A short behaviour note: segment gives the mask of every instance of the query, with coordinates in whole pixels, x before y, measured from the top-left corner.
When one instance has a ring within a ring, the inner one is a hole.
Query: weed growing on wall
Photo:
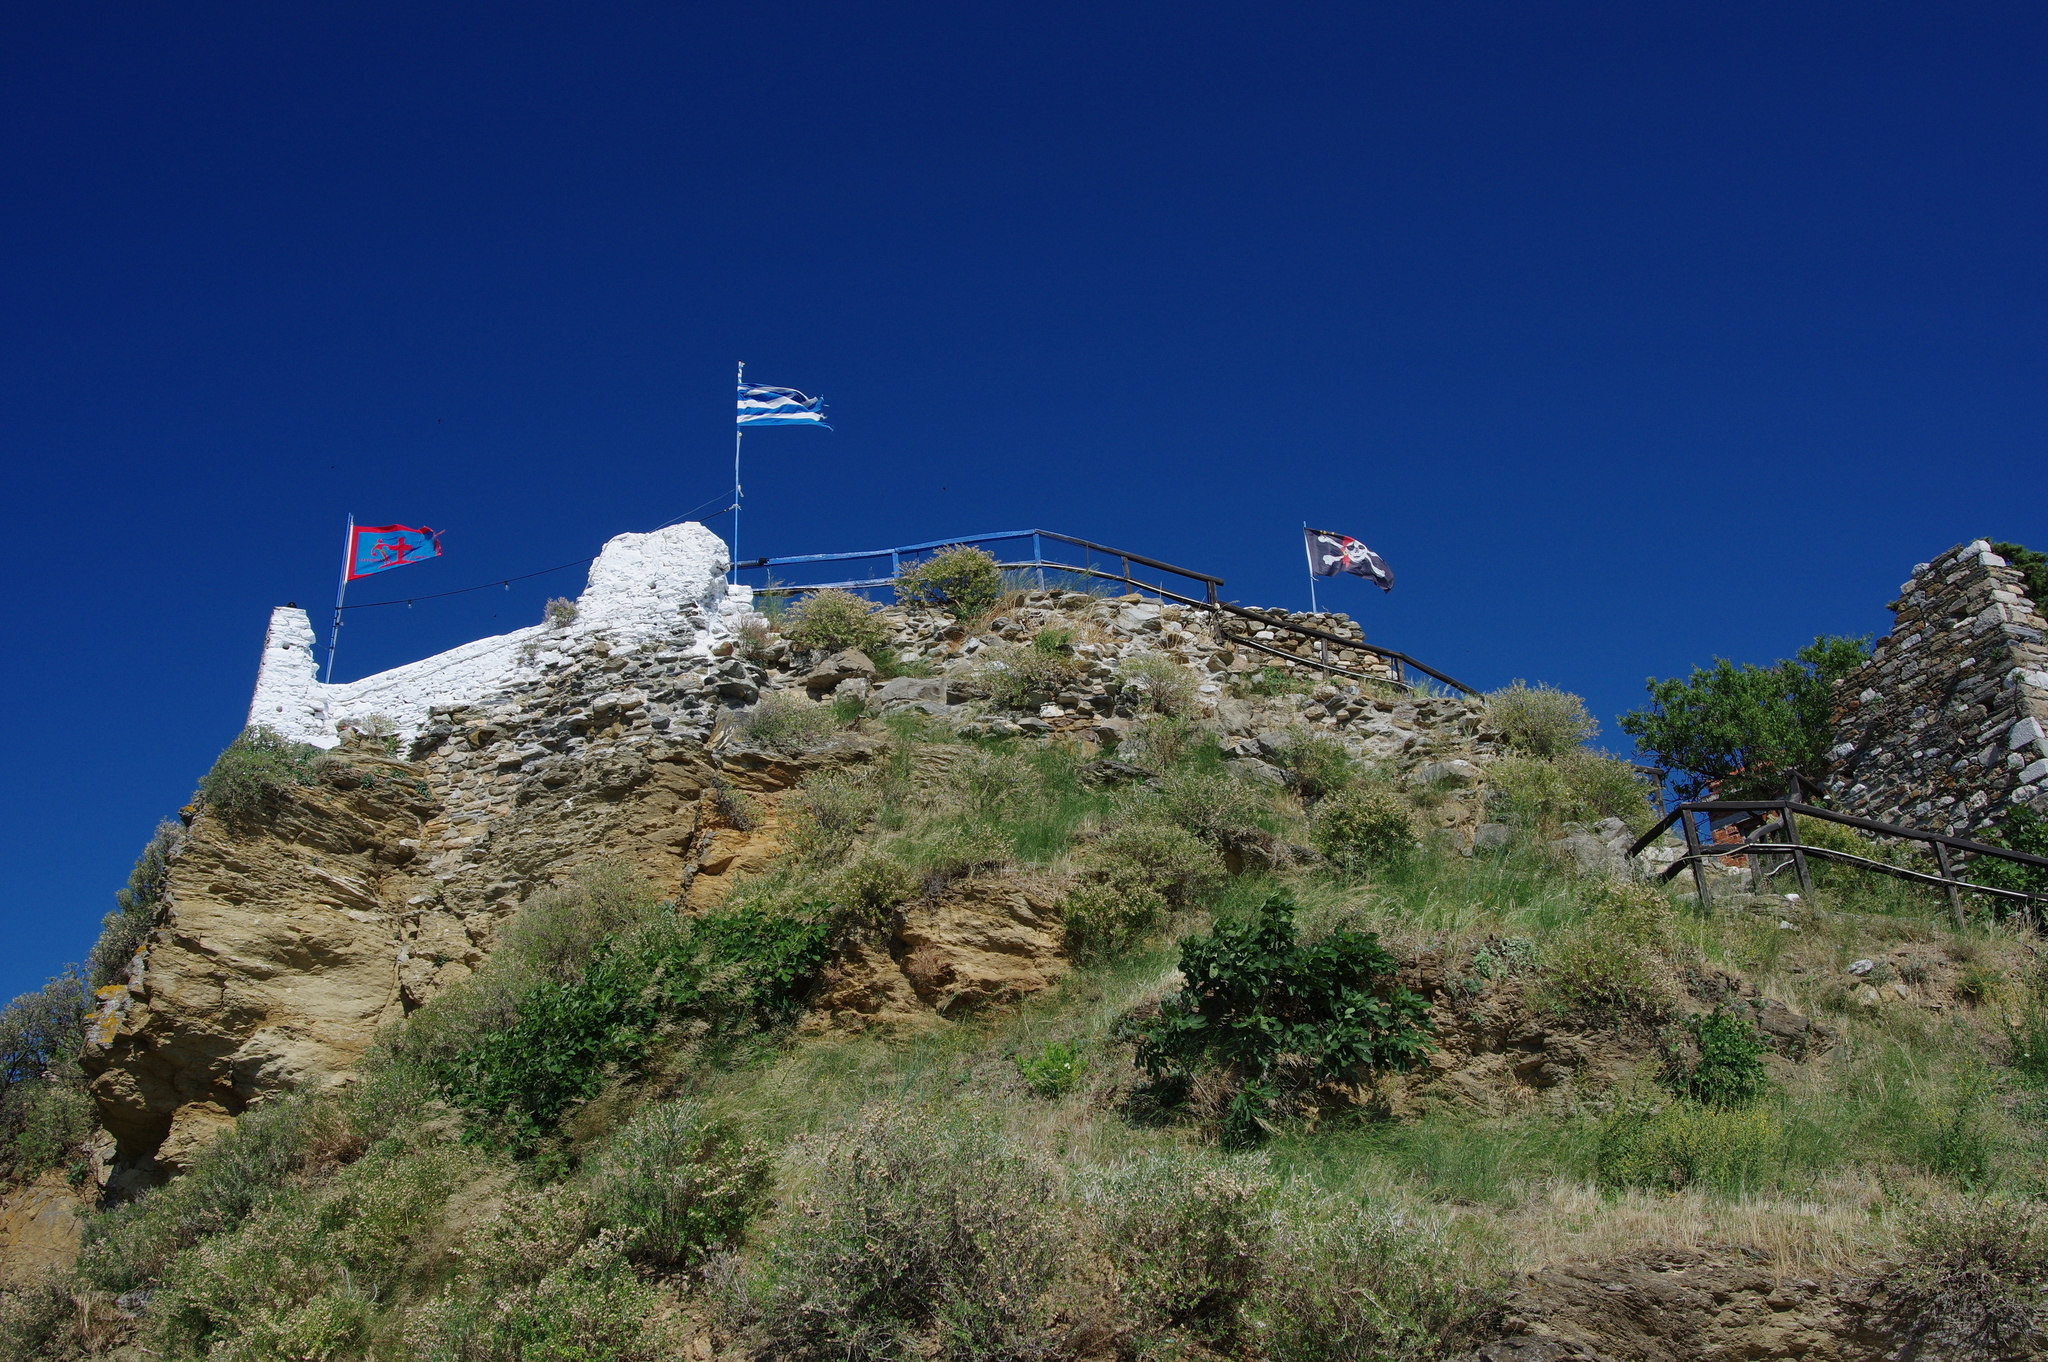
[[[992,610],[1004,591],[1003,573],[993,556],[980,548],[958,545],[941,549],[932,556],[902,570],[894,583],[897,602],[946,609],[963,621],[978,620]]]
[[[782,611],[778,624],[782,636],[798,649],[834,653],[849,649],[857,650],[873,659],[888,643],[888,631],[882,622],[874,618],[875,604],[847,590],[829,588],[809,593]]]
[[[245,821],[269,806],[281,790],[289,787],[314,785],[322,753],[312,745],[288,741],[267,726],[257,725],[247,729],[222,752],[200,784],[195,798],[221,818],[231,821]]]

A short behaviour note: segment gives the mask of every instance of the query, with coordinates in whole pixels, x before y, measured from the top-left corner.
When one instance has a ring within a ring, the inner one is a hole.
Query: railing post
[[[1698,902],[1703,912],[1711,912],[1712,898],[1702,860],[1703,853],[1696,824],[1690,811],[1681,814],[1680,823],[1687,848]]]
[[[1960,931],[1964,924],[1959,892],[1953,875],[1946,845],[1940,841],[1934,841],[1934,846],[1938,865],[1943,879],[1955,926]]]
[[[1795,849],[1792,856],[1802,894],[1810,898],[1813,892],[1808,863],[1803,851]],[[1782,823],[1790,845],[1797,849],[1801,844],[1794,815],[1788,802],[1781,812]]]

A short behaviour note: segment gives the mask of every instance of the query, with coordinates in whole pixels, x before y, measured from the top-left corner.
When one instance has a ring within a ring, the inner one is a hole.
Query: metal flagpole
[[[347,520],[340,578],[338,585],[336,605],[332,624],[325,680],[331,683],[339,630],[342,619],[342,611],[349,571],[353,540],[353,516],[350,512]]]
[[[1313,552],[1308,545],[1307,526],[1305,520],[1302,524],[1304,532],[1304,549],[1309,573],[1311,593],[1311,613],[1320,613],[1317,603],[1315,582],[1316,578]]]
[[[736,566],[740,559],[740,517],[742,493],[740,478],[740,460],[743,431],[736,414],[734,476],[735,484],[733,513],[734,517],[732,559]],[[738,384],[744,388],[744,362],[738,362]]]

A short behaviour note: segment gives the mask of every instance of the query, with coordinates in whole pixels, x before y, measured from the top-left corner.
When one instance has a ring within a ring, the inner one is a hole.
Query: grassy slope
[[[1671,912],[1642,938],[1667,1010],[1698,1010],[1688,984],[1729,971],[1834,1029],[1833,1046],[1806,1062],[1773,1062],[1774,1089],[1741,1113],[1686,1115],[1645,1162],[1618,1158],[1630,1112],[1682,1109],[1656,1086],[1658,1022],[1580,1019],[1579,1030],[1633,1034],[1633,1062],[1532,1097],[1503,1116],[1420,1102],[1381,1120],[1370,1103],[1285,1127],[1259,1152],[1225,1153],[1199,1111],[1148,1106],[1119,1023],[1175,986],[1176,941],[1286,888],[1301,900],[1303,933],[1372,929],[1405,954],[1437,951],[1477,1004],[1513,988],[1529,1007],[1600,1012],[1555,983],[1612,944],[1598,889],[1561,872],[1543,850],[1542,811],[1526,809],[1517,844],[1489,860],[1438,848],[1358,877],[1295,864],[1204,885],[1197,898],[1027,1004],[905,1032],[794,1039],[758,997],[698,986],[554,1134],[527,1140],[446,1102],[445,1073],[549,979],[569,986],[663,915],[614,880],[539,907],[527,947],[507,948],[474,987],[426,1009],[352,1093],[292,1101],[246,1119],[187,1179],[100,1219],[80,1271],[86,1323],[58,1292],[17,1295],[3,1324],[18,1355],[60,1357],[145,1345],[154,1356],[563,1358],[659,1356],[692,1335],[717,1348],[764,1344],[779,1356],[1053,1355],[1432,1356],[1484,1330],[1502,1274],[1563,1256],[1603,1256],[1643,1242],[1752,1243],[1788,1271],[1838,1268],[1893,1249],[1917,1202],[1975,1188],[2033,1193],[2042,1186],[2034,950],[1995,924],[1943,929],[1937,903],[1910,890],[1837,874],[1787,931],[1772,914]],[[822,794],[820,825],[738,908],[814,922],[992,854],[1087,877],[1103,829],[1186,826],[1189,808],[1084,788],[1061,753],[960,747],[903,729],[894,760],[869,785]],[[1172,772],[1222,843],[1300,843],[1309,829],[1294,798],[1237,787],[1199,745]],[[1865,1007],[1844,967],[1875,956],[1913,995]],[[1530,942],[1521,979],[1480,982],[1471,953],[1499,940]],[[1071,1087],[1029,1084],[1019,1066],[1054,1047],[1081,1060]],[[1687,1145],[1688,1185],[1664,1175],[1671,1140]]]

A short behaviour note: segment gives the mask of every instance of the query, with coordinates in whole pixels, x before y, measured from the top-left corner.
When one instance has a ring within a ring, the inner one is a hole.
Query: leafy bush
[[[1648,680],[1651,704],[1622,716],[1621,727],[1663,770],[1682,777],[1678,787],[1684,798],[1698,798],[1717,785],[1721,799],[1782,797],[1788,772],[1797,769],[1811,776],[1823,769],[1831,736],[1832,685],[1861,665],[1871,652],[1868,638],[1821,636],[1790,659],[1766,668],[1719,659],[1712,670],[1696,668],[1688,679]]]
[[[1934,1202],[1916,1211],[1907,1224],[1907,1258],[1884,1282],[1895,1320],[1921,1344],[1960,1357],[2000,1358],[2034,1356],[2048,1341],[2048,1301],[2042,1297],[2041,1284],[2048,1279],[2048,1205],[2037,1199],[1998,1196]]]
[[[48,981],[41,990],[14,997],[0,1012],[0,1165],[15,1178],[25,1179],[76,1157],[79,1144],[91,1133],[94,1111],[75,1062],[82,1045],[82,1031],[90,1000],[83,981],[74,970]]]
[[[574,982],[544,982],[516,1001],[516,1019],[432,1059],[437,1079],[450,1098],[491,1125],[498,1138],[523,1147],[549,1132],[571,1108],[598,1092],[610,1071],[636,1065],[663,1023],[691,1022],[712,1035],[787,1021],[827,952],[835,928],[820,918],[783,916],[744,903],[685,920],[666,917],[630,936],[607,938]]]
[[[1187,762],[1206,746],[1215,746],[1215,735],[1190,718],[1149,712],[1137,718],[1126,732],[1117,750],[1120,756],[1141,765],[1157,769],[1170,768]]]
[[[94,988],[117,981],[153,929],[156,911],[166,880],[170,860],[182,845],[185,833],[181,823],[167,819],[160,821],[130,873],[127,886],[116,891],[117,910],[103,917],[100,935],[87,960],[87,977]]]
[[[2048,868],[2030,866],[1981,854],[1970,863],[1964,874],[1972,883],[2033,894],[2048,894]],[[2020,804],[2011,808],[1996,831],[1980,838],[1989,844],[2035,856],[2048,857],[2048,822],[2030,805]]]
[[[1177,1151],[1146,1156],[1107,1171],[1093,1191],[1104,1244],[1119,1274],[1119,1298],[1141,1331],[1183,1330],[1213,1347],[1234,1348],[1243,1332],[1245,1308],[1263,1281],[1270,1223],[1267,1211],[1277,1187],[1261,1159],[1243,1155],[1224,1159]]]
[[[80,1313],[78,1305],[60,1278],[53,1277],[0,1290],[0,1356],[17,1359],[66,1360],[83,1355],[78,1340]]]
[[[1267,851],[1276,840],[1269,825],[1275,821],[1270,787],[1233,772],[1204,770],[1184,767],[1165,772],[1157,781],[1124,797],[1120,807],[1134,820],[1155,822],[1182,828],[1226,854]]]
[[[795,648],[833,653],[855,648],[872,659],[889,641],[885,625],[873,616],[878,606],[853,592],[829,587],[806,595],[781,613],[780,632]]]
[[[1768,1086],[1768,1073],[1760,1057],[1769,1048],[1748,1017],[1718,1010],[1686,1019],[1685,1028],[1691,1037],[1693,1053],[1688,1057],[1684,1046],[1672,1045],[1667,1050],[1667,1065],[1660,1081],[1676,1095],[1709,1107],[1725,1109],[1745,1105],[1760,1096]]]
[[[1032,697],[1053,695],[1074,685],[1086,674],[1086,664],[1068,654],[1027,644],[1007,644],[987,649],[979,660],[977,675],[995,705],[1007,709],[1019,709],[1038,702]]]
[[[1608,817],[1617,817],[1633,829],[1647,829],[1657,814],[1650,801],[1654,787],[1631,765],[1606,754],[1575,748],[1554,757],[1508,755],[1488,766],[1489,798],[1497,817],[1553,835],[1566,822],[1593,823]]]
[[[851,1362],[917,1356],[968,1362],[1053,1356],[1070,1327],[1061,1298],[1078,1258],[1051,1167],[1004,1136],[998,1122],[884,1106],[867,1110],[851,1128],[808,1143],[796,1160],[800,1187],[773,1229],[751,1281],[766,1355],[797,1359],[847,1359]]]
[[[821,865],[842,860],[864,826],[875,816],[881,801],[872,781],[844,773],[828,772],[808,778],[785,805],[791,815],[787,841],[791,857],[800,864]]]
[[[1066,950],[1077,959],[1100,958],[1126,949],[1174,910],[1191,906],[1203,890],[1221,881],[1227,872],[1215,849],[1182,827],[1162,822],[1146,821],[1122,824],[1088,846],[1082,872],[1087,878],[1061,900]]]
[[[783,752],[796,752],[820,742],[838,730],[841,720],[832,706],[812,702],[791,691],[769,691],[761,695],[756,705],[740,714],[734,721],[734,727],[755,745]]]
[[[1326,799],[1317,807],[1311,823],[1311,840],[1315,849],[1344,871],[1356,874],[1390,866],[1408,855],[1415,846],[1415,834],[1410,807],[1398,796],[1383,789],[1359,788]]]
[[[1279,753],[1277,761],[1292,777],[1295,790],[1306,800],[1321,800],[1348,787],[1356,776],[1355,765],[1341,742],[1303,732],[1295,735]]]
[[[1132,702],[1161,714],[1186,717],[1194,711],[1199,680],[1190,669],[1161,654],[1147,653],[1124,659],[1118,666],[1118,672],[1124,683],[1124,693]]]
[[[580,869],[567,885],[537,891],[500,930],[494,963],[498,968],[519,967],[529,969],[544,980],[567,984],[579,978],[606,938],[651,925],[671,910],[657,901],[645,880],[624,860],[609,857]]]
[[[1677,1191],[1696,1186],[1728,1191],[1752,1190],[1766,1181],[1779,1159],[1783,1136],[1774,1118],[1763,1109],[1717,1109],[1682,1100],[1654,1109],[1639,1104],[1626,1106],[1602,1125],[1597,1162],[1598,1173],[1604,1185]]]
[[[1538,757],[1554,757],[1580,746],[1598,734],[1600,726],[1587,711],[1583,697],[1542,683],[1531,688],[1518,678],[1507,687],[1485,695],[1487,719],[1511,747]]]
[[[1382,1070],[1411,1068],[1428,1048],[1429,1003],[1385,979],[1396,963],[1372,935],[1342,930],[1309,945],[1296,942],[1291,899],[1274,895],[1244,922],[1219,924],[1212,936],[1190,938],[1182,947],[1180,968],[1187,987],[1162,1004],[1158,1018],[1138,1025],[1137,1061],[1157,1080],[1216,1065],[1240,1085],[1224,1121],[1224,1139],[1239,1146],[1262,1139],[1281,1086],[1353,1081]]]
[[[283,788],[313,785],[323,753],[311,745],[288,741],[267,726],[258,725],[248,728],[223,751],[199,785],[196,798],[219,816],[231,821],[244,820],[269,807]]]
[[[895,583],[896,600],[902,603],[946,608],[962,621],[979,619],[994,607],[1004,592],[1003,573],[993,556],[981,549],[961,544],[946,548],[900,572]]]
[[[1491,1337],[1501,1312],[1499,1269],[1452,1238],[1447,1222],[1318,1195],[1297,1184],[1281,1199],[1267,1273],[1253,1308],[1266,1355],[1291,1362],[1420,1362],[1461,1353]]]
[[[1015,1061],[1021,1077],[1034,1093],[1044,1098],[1058,1098],[1073,1090],[1086,1072],[1087,1064],[1077,1044],[1070,1042],[1046,1042],[1036,1054],[1018,1056]]]
[[[1237,681],[1235,688],[1242,696],[1273,697],[1290,694],[1307,694],[1313,691],[1316,683],[1293,675],[1281,666],[1267,665]]]
[[[645,1110],[619,1131],[601,1155],[592,1182],[592,1210],[597,1223],[619,1231],[630,1257],[666,1268],[689,1267],[715,1249],[736,1244],[766,1198],[770,1180],[769,1161],[756,1146],[742,1141],[732,1124],[709,1117],[700,1103],[680,1099]]]
[[[1669,903],[1651,886],[1593,879],[1580,890],[1589,908],[1581,921],[1544,942],[1541,995],[1559,1012],[1593,1015],[1621,1015],[1651,1022],[1668,1014],[1674,995],[1666,954],[1671,948],[1673,920]]]

